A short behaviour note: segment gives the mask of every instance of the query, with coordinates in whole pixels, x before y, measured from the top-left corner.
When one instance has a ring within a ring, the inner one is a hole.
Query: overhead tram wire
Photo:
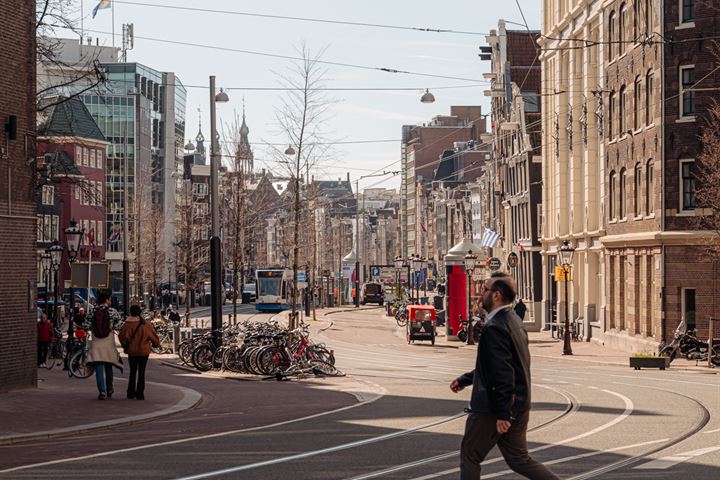
[[[134,38],[146,41],[191,47],[204,48],[214,50],[280,59],[298,61],[304,61],[301,57],[248,50],[176,40],[163,39],[151,37],[135,35]],[[484,80],[434,74],[422,72],[416,72],[386,67],[371,66],[323,60],[315,60],[316,63],[325,65],[368,70],[380,71],[388,73],[400,74],[431,78],[435,78],[448,79],[471,82],[479,84],[486,83]],[[112,32],[101,31],[99,30],[86,29],[85,32],[113,36]],[[70,29],[69,27],[64,27],[60,26],[59,28]],[[115,36],[119,36],[122,34],[116,33]]]
[[[401,30],[434,33],[452,34],[481,36],[487,35],[489,33],[425,27],[418,27],[384,24],[315,18],[277,15],[205,8],[155,4],[146,2],[138,2],[122,0],[115,0],[115,3],[139,6],[198,12],[205,13],[215,13],[227,15],[235,15],[252,17],[294,21],[342,25],[349,26]]]

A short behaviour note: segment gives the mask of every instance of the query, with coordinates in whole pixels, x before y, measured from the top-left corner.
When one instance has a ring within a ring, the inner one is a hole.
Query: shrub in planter
[[[644,368],[658,368],[661,370],[665,370],[670,364],[670,358],[665,356],[645,355],[635,355],[629,358],[629,366],[637,370]]]

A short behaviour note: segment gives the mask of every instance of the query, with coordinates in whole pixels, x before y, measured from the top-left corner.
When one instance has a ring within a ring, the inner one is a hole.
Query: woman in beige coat
[[[113,393],[113,365],[122,371],[122,362],[115,341],[115,336],[113,331],[119,328],[123,320],[115,309],[110,308],[110,296],[104,292],[98,296],[98,305],[91,314],[91,321],[92,339],[89,344],[87,363],[95,368],[97,387],[99,392],[98,399],[102,400],[111,398]]]

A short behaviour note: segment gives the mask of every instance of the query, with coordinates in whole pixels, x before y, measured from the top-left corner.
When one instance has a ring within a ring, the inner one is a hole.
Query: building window
[[[646,210],[647,215],[652,215],[654,212],[654,189],[653,166],[653,159],[648,160],[646,168],[646,190],[645,194]]]
[[[642,30],[641,23],[642,16],[641,7],[641,0],[635,0],[634,6],[633,19],[633,31],[634,41],[639,43],[639,38],[641,35],[641,28]]]
[[[615,46],[615,13],[614,11],[609,14],[608,21],[608,59],[610,62],[614,58]]]
[[[681,97],[681,117],[685,117],[694,116],[695,112],[695,91],[686,91],[693,87],[695,82],[694,77],[694,66],[685,66],[680,68],[680,77],[681,87],[680,91]]]
[[[616,180],[615,178],[616,176],[614,171],[612,171],[609,176],[608,214],[609,220],[614,220],[617,218],[616,211],[616,186],[615,184]]]
[[[626,41],[627,16],[627,10],[625,4],[622,4],[620,8],[620,12],[618,24],[618,50],[621,55],[625,53],[626,47],[625,41]]]
[[[610,139],[614,138],[615,132],[614,128],[615,124],[615,93],[611,92],[609,96],[608,111],[608,135]]]
[[[637,163],[635,167],[634,174],[634,200],[635,216],[642,216],[642,204],[641,206],[642,198],[642,168],[640,163]]]
[[[620,219],[627,219],[627,184],[626,180],[627,174],[626,170],[624,168],[620,171],[619,178],[619,196],[618,200],[619,214]]]
[[[96,153],[95,149],[90,149],[90,161],[89,166],[93,168],[96,168]]]
[[[536,91],[528,90],[522,91],[522,95],[524,102],[524,111],[530,113],[535,113],[540,112],[540,108],[539,97]]]
[[[645,25],[647,34],[650,34],[653,30],[654,21],[653,14],[653,0],[646,0],[646,7],[645,11],[646,15],[646,20]]]
[[[693,210],[696,206],[695,202],[696,186],[696,164],[694,160],[683,160],[680,162],[681,184],[681,202],[680,209],[683,211]]]
[[[637,76],[635,80],[634,87],[634,94],[633,117],[633,126],[634,130],[638,130],[640,128],[641,118],[640,110],[641,108],[641,77]]]
[[[650,125],[654,123],[654,92],[653,90],[654,76],[652,71],[648,71],[646,78],[645,106],[645,110],[646,116],[645,121],[646,125]]]
[[[693,21],[695,17],[694,14],[694,0],[680,0],[681,4],[681,23],[688,23]]]
[[[683,288],[682,293],[682,313],[683,311],[682,320],[685,321],[687,329],[690,329],[694,330],[696,326],[696,290],[693,288]]]
[[[75,146],[75,155],[74,162],[76,165],[81,164],[82,160],[82,148],[79,146]]]
[[[625,85],[623,85],[620,90],[619,101],[619,116],[618,121],[619,131],[619,135],[624,135],[627,131],[627,90]]]
[[[206,196],[207,194],[207,184],[205,183],[194,183],[193,185],[193,189],[194,195],[199,196]]]
[[[50,185],[42,185],[42,205],[54,205],[54,186]]]
[[[37,224],[36,241],[39,242],[43,242],[43,215],[39,214],[37,216],[36,214],[37,220]]]
[[[89,149],[85,147],[83,147],[83,156],[82,165],[84,166],[88,166],[89,164]]]

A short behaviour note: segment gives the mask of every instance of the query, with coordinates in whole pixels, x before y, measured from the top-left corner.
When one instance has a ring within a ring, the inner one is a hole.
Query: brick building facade
[[[3,266],[3,274],[0,280],[0,323],[3,333],[0,337],[0,391],[35,386],[37,381],[36,359],[35,293],[36,269],[35,249],[36,233],[36,213],[34,180],[35,102],[35,0],[23,0],[15,2],[0,2],[0,17],[4,20],[0,33],[0,91],[0,193],[0,229],[3,233],[0,245],[0,261]]]

